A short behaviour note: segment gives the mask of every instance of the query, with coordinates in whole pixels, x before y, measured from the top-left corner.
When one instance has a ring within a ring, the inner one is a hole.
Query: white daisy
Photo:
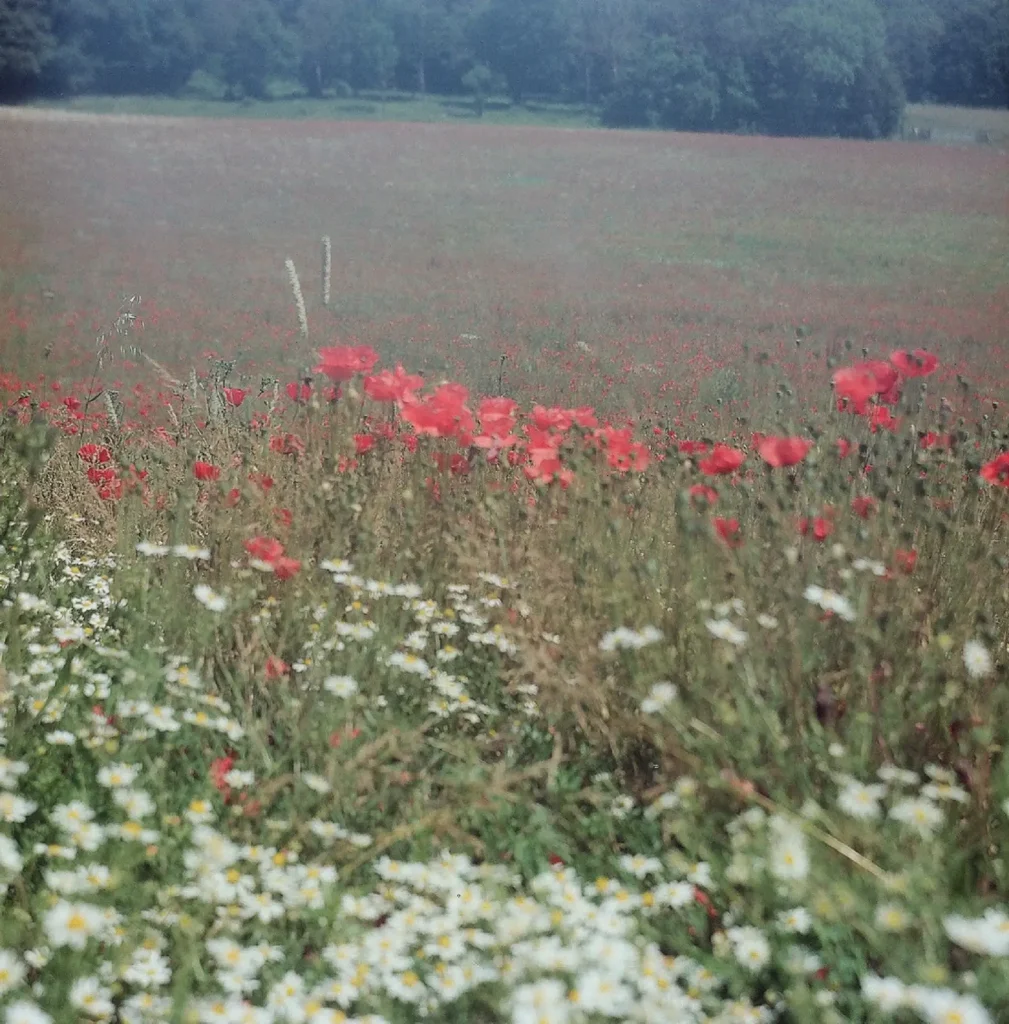
[[[963,662],[968,674],[972,678],[982,678],[990,674],[994,668],[991,656],[985,645],[978,640],[972,639],[964,643],[963,654]]]

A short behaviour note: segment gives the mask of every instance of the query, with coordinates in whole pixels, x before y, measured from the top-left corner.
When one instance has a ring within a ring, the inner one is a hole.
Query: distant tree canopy
[[[351,94],[369,88],[470,95],[481,112],[490,89],[503,89],[516,104],[534,99],[582,103],[599,111],[605,125],[873,138],[890,134],[899,123],[904,100],[1009,107],[1009,0],[396,0],[0,0],[0,100],[91,93],[177,94],[197,79],[216,84],[227,99],[266,98],[272,80],[298,81],[309,96]]]

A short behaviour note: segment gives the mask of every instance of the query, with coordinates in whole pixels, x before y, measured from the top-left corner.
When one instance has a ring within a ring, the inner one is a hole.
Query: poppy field
[[[427,125],[219,122],[31,113],[0,117],[0,1022],[74,1022],[559,1022],[999,1022],[1009,1016],[1009,532],[1009,270],[1005,262],[1009,158],[978,148]]]

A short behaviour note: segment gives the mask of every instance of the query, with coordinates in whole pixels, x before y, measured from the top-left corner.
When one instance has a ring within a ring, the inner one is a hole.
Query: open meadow
[[[1009,1020],[1009,268],[1009,157],[993,148],[459,125],[179,119],[29,109],[0,112],[0,1013],[3,1024],[96,1021],[596,1024],[602,1021],[982,1024]]]

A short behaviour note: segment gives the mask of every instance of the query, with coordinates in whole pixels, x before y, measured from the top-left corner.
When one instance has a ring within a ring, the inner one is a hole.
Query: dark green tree
[[[51,32],[49,5],[38,0],[0,0],[0,97],[17,97],[31,90],[42,76],[43,68],[53,52],[55,40]]]
[[[908,99],[914,102],[922,102],[928,95],[933,69],[932,58],[934,47],[944,32],[944,22],[935,0],[878,0],[886,28],[886,48],[890,61],[900,76]]]
[[[947,0],[946,19],[943,32],[936,42],[932,52],[932,74],[929,90],[935,100],[941,103],[997,107],[1009,107],[1009,0]]]
[[[475,53],[479,59],[504,77],[512,101],[519,104],[531,93],[547,94],[559,92],[563,78],[567,38],[566,27],[561,17],[562,9],[556,0],[489,0],[488,7],[475,19],[472,38]]]
[[[389,86],[399,57],[388,12],[383,5],[372,0],[305,0],[298,12],[298,38],[300,46],[300,78],[310,93],[317,96],[338,83],[343,83],[355,90]]]
[[[268,0],[208,0],[210,7],[207,20],[209,56],[212,70],[218,74],[228,88],[231,98],[266,98],[270,78],[293,74],[296,68],[297,49],[295,37],[283,24],[275,5]]]
[[[684,48],[670,37],[662,36],[650,43],[637,61],[630,65],[608,98],[603,111],[604,123],[613,126],[648,126],[682,130],[701,131],[712,129],[718,123],[721,87],[719,77],[712,68],[706,52],[700,47]]]
[[[878,8],[871,0],[797,0],[782,5],[770,2],[751,69],[760,130],[773,134],[792,135],[853,135],[870,138],[888,135],[898,127],[903,106],[903,91],[886,55],[884,24]]]

